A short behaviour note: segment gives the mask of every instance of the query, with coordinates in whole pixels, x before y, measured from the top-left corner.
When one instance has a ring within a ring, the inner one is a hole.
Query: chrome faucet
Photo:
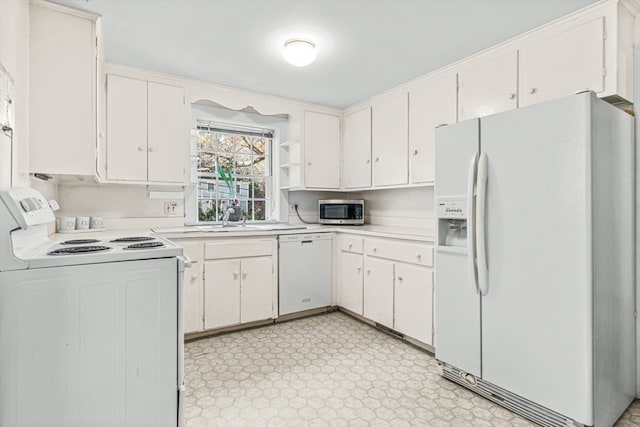
[[[231,214],[235,212],[235,208],[231,206],[227,208],[224,213],[222,227],[223,225],[223,227],[228,225],[228,221]]]

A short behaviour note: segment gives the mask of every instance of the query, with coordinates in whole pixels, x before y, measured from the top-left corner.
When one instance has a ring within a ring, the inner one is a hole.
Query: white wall
[[[29,152],[28,142],[29,80],[29,12],[28,0],[0,0],[0,61],[12,76],[15,82],[16,97],[14,101],[16,122],[14,131],[13,152],[13,186],[28,186]],[[7,167],[10,165],[1,159],[0,167]]]
[[[184,225],[184,205],[183,200],[170,200],[177,203],[177,216],[164,216],[164,203],[168,200],[148,198],[147,186],[133,185],[97,185],[93,183],[84,184],[80,183],[62,183],[57,186],[57,193],[56,198],[61,208],[56,214],[58,218],[62,216],[103,216],[106,228],[137,228],[164,227],[178,227]]]

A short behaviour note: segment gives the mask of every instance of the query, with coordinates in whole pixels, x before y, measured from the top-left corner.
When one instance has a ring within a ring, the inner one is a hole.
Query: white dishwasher
[[[317,234],[283,235],[279,236],[279,315],[283,315],[331,305],[332,287],[332,233],[315,233]]]

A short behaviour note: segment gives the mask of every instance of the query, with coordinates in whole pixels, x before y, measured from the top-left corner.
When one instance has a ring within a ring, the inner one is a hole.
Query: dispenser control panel
[[[445,219],[467,219],[467,207],[466,198],[461,197],[459,198],[439,198],[437,202],[437,210],[438,218]]]

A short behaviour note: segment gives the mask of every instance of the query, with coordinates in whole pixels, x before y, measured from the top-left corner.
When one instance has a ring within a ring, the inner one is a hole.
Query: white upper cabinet
[[[605,49],[604,42],[604,18],[600,17],[591,21],[544,39],[534,41],[522,47],[519,52],[520,70],[520,107],[568,95],[581,90],[591,90],[600,94],[604,89],[605,63],[604,53]]]
[[[148,180],[160,182],[182,182],[185,176],[184,163],[188,145],[184,125],[184,90],[179,87],[152,82],[148,82],[148,160]]]
[[[336,189],[340,188],[340,117],[322,113],[307,111],[305,115],[304,134],[304,144],[305,162],[304,166],[305,188],[319,188]]]
[[[107,178],[113,180],[123,180],[146,181],[147,177],[147,82],[115,75],[108,75],[107,80],[108,89],[107,96]]]
[[[457,73],[452,73],[441,76],[437,76],[424,79],[409,89],[409,140],[410,174],[412,183],[434,182],[434,146],[435,134],[434,130],[438,125],[455,123],[457,116]]]
[[[184,180],[185,172],[186,150],[188,146],[184,124],[184,90],[179,87],[110,74],[107,77],[107,114],[106,127],[107,133],[106,156],[108,180],[149,182],[182,184]]]
[[[359,188],[367,188],[371,186],[371,107],[366,108],[349,114],[344,115],[343,134],[343,142],[342,151],[343,165],[342,174],[344,187],[348,189]]]
[[[46,2],[33,2],[30,7],[30,99],[29,108],[30,136],[30,171],[36,173],[86,175],[96,174],[97,72],[97,16],[92,15]]]
[[[408,92],[403,92],[393,96],[374,102],[372,109],[372,155],[373,159],[372,174],[373,187],[408,184]]]
[[[490,56],[485,55],[473,59],[460,68],[458,76],[459,81],[458,100],[458,120],[463,121],[467,119],[481,117],[517,108],[518,104],[518,62],[517,51],[511,50]]]

